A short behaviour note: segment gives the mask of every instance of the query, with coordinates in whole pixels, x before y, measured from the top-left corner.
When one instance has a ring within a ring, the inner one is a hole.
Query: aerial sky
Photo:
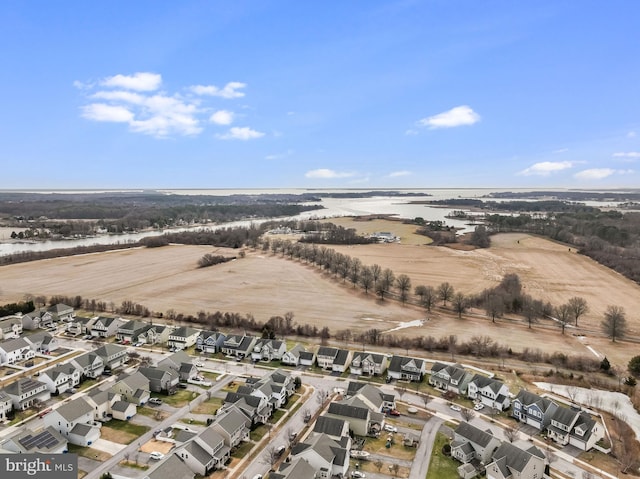
[[[360,0],[154,1],[63,2],[6,0],[0,3],[0,189],[191,188],[441,188],[445,187],[592,188],[640,187],[640,2],[631,0],[595,1]]]

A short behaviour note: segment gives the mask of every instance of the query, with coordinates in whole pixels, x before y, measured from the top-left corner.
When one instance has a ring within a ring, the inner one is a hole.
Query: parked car
[[[461,407],[455,404],[451,404],[449,409],[459,412],[461,411]]]
[[[391,416],[400,416],[400,412],[394,409],[391,409],[387,411],[387,414]]]
[[[134,344],[135,347],[139,347],[143,345],[145,343],[139,342],[138,342]]]
[[[384,430],[388,432],[397,433],[398,431],[397,427],[393,426],[389,424],[385,424],[384,426]]]
[[[187,389],[187,384],[183,383],[178,383],[177,386],[178,388],[183,389]]]
[[[160,460],[164,458],[164,454],[160,452],[156,451],[152,451],[150,454],[150,458],[156,460]]]
[[[476,411],[480,411],[481,410],[485,407],[484,406],[482,403],[478,403],[476,404],[475,404],[473,409]]]
[[[360,471],[352,471],[351,473],[351,477],[354,478],[366,478],[366,474]]]
[[[155,398],[150,398],[149,401],[150,404],[158,405],[162,405],[163,403],[163,401],[161,399],[157,398],[153,397]]]

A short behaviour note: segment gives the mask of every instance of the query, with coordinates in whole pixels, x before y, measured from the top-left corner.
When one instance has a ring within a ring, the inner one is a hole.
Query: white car
[[[388,432],[395,433],[399,432],[398,431],[397,427],[393,426],[389,424],[385,424],[384,426],[384,430]]]
[[[351,473],[351,477],[354,478],[364,478],[366,477],[365,473],[364,473],[360,471],[352,471]]]
[[[160,460],[164,458],[164,454],[160,452],[156,451],[154,451],[150,453],[150,458],[156,460]]]
[[[475,405],[473,409],[476,411],[479,411],[483,409],[484,407],[484,405],[480,403],[478,403],[476,404]]]
[[[455,404],[451,404],[450,409],[454,411],[460,412],[461,411],[461,407]]]

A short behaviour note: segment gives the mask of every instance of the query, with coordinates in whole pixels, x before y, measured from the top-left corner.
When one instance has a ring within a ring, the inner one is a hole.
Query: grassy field
[[[211,397],[211,398],[199,404],[192,412],[198,414],[206,414],[213,415],[221,407],[223,403],[223,399],[216,397]]]
[[[131,423],[131,422],[113,419],[106,424],[101,428],[101,437],[107,440],[123,444],[129,444],[142,435],[151,429],[147,426],[145,426]]]
[[[95,449],[88,447],[83,447],[75,445],[68,443],[68,452],[77,454],[84,457],[101,462],[103,462],[111,458],[112,456],[105,452]]]
[[[444,456],[442,453],[442,447],[450,441],[444,434],[438,433],[434,444],[433,453],[430,462],[428,474],[426,479],[457,479],[459,476],[457,472],[457,468],[462,465],[450,457]]]
[[[182,407],[186,405],[198,396],[199,396],[199,393],[193,391],[187,390],[178,390],[175,394],[171,395],[164,395],[152,394],[153,397],[157,397],[167,404],[174,407]]]

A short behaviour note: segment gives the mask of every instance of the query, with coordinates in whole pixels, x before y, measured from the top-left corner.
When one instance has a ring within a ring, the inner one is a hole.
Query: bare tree
[[[452,298],[454,293],[454,289],[452,285],[448,282],[444,282],[439,285],[437,292],[439,298],[443,301],[443,305],[446,306],[447,301],[448,301]]]
[[[377,469],[380,474],[380,472],[383,466],[383,462],[379,459],[377,459],[373,464]]]
[[[380,279],[382,272],[382,268],[377,264],[373,264],[370,268],[374,285],[374,288],[376,284],[377,285],[379,279]]]
[[[472,409],[468,408],[462,408],[461,412],[460,413],[462,417],[465,421],[469,422],[475,417],[475,413]]]
[[[568,397],[572,403],[576,403],[576,397],[578,393],[578,388],[575,386],[569,386],[566,388],[566,392]]]
[[[467,309],[469,305],[469,300],[463,293],[459,292],[452,297],[452,302],[454,309],[458,314],[459,319],[461,319],[462,315]]]
[[[397,477],[399,470],[399,464],[395,463],[390,466],[390,470],[395,477]]]
[[[329,396],[329,392],[325,389],[318,389],[317,392],[316,397],[316,401],[322,406],[325,402]]]
[[[428,394],[424,393],[422,396],[423,403],[425,408],[426,409],[428,405],[431,400],[431,396]]]
[[[371,287],[374,281],[373,276],[372,270],[368,267],[364,267],[361,272],[360,277],[360,283],[361,287],[365,290],[365,294],[368,294],[368,291]]]
[[[515,426],[510,426],[506,428],[505,427],[504,432],[505,438],[511,443],[518,439],[519,435],[519,427]]]
[[[564,336],[566,326],[569,322],[570,318],[572,314],[572,310],[571,306],[567,303],[565,303],[555,308],[554,313],[558,322],[558,323],[561,328],[562,333]]]
[[[494,324],[496,317],[501,317],[504,313],[505,309],[504,302],[504,298],[500,295],[492,292],[485,297],[484,305],[487,315],[491,317]]]
[[[271,468],[275,465],[278,460],[279,456],[279,451],[276,446],[271,444],[265,447],[263,457],[262,455],[261,462],[267,465]]]
[[[405,386],[400,386],[395,388],[396,391],[401,400],[405,393],[406,393],[407,389]]]
[[[578,321],[580,317],[588,312],[589,308],[587,302],[584,298],[580,297],[573,297],[569,299],[568,304],[570,307],[573,316],[575,320],[575,326],[578,326]]]
[[[396,285],[399,291],[400,295],[400,299],[403,304],[406,302],[411,285],[411,281],[409,277],[405,274],[400,274],[396,280]]]
[[[616,340],[624,337],[626,333],[627,327],[626,317],[624,309],[618,306],[608,305],[604,318],[601,324],[603,332],[615,342]]]

